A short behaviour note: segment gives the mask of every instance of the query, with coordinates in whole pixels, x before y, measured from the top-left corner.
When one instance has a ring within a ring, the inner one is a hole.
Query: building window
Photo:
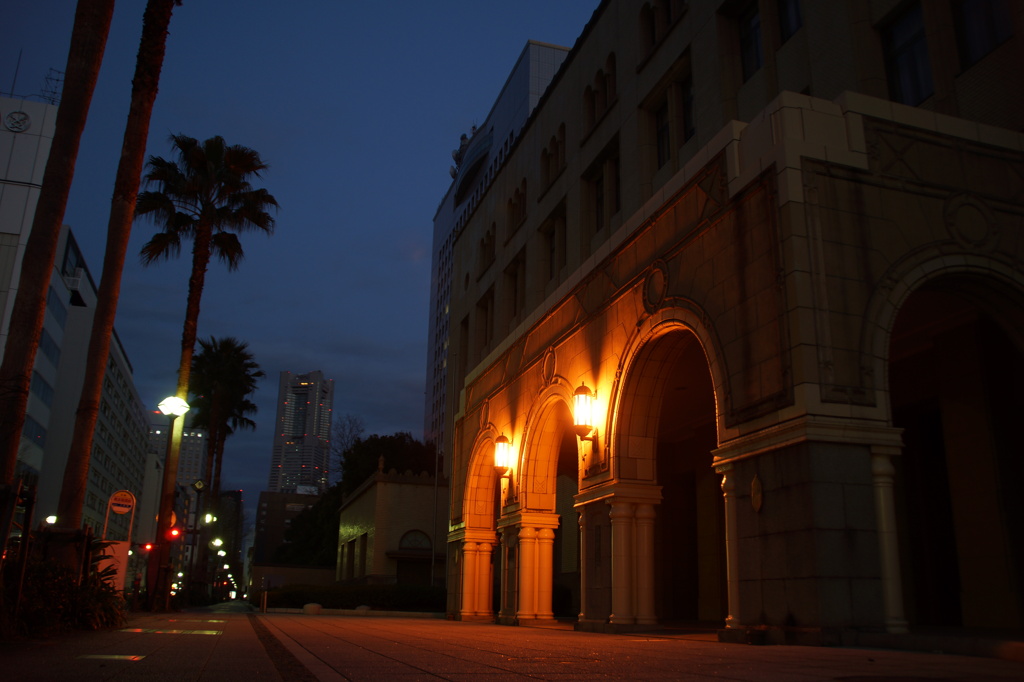
[[[656,109],[654,114],[656,159],[657,169],[663,167],[671,158],[671,142],[669,112],[668,101],[663,101]]]
[[[526,218],[526,207],[527,203],[526,194],[526,179],[524,178],[521,182],[520,186],[515,190],[507,205],[507,214],[508,234],[511,235],[520,225]]]
[[[520,251],[505,270],[505,279],[506,293],[505,298],[508,302],[509,308],[509,319],[514,322],[524,313],[526,298],[526,264],[525,253]]]
[[[689,59],[687,59],[687,72],[685,76],[678,84],[681,103],[682,114],[683,143],[687,141],[695,135],[694,112],[694,98],[692,77],[689,72]]]
[[[640,29],[641,55],[645,56],[651,53],[665,38],[673,26],[686,11],[688,3],[683,0],[653,0],[653,2],[644,3],[640,11],[639,22]]]
[[[22,436],[34,443],[41,448],[45,448],[47,432],[43,426],[30,415],[26,415],[22,431]]]
[[[52,287],[48,290],[47,305],[47,309],[51,314],[62,330],[65,326],[67,317],[67,310],[56,291]]]
[[[37,371],[33,370],[30,387],[30,391],[44,404],[49,408],[52,404],[54,393],[54,389]]]
[[[694,103],[691,70],[690,54],[687,49],[672,70],[670,76],[674,79],[666,89],[653,93],[651,100],[654,105],[648,108],[650,131],[650,140],[653,147],[653,162],[655,171],[664,167],[677,156],[678,149],[694,135],[693,108]]]
[[[621,203],[620,189],[618,143],[617,137],[591,168],[584,178],[587,197],[585,205],[594,234],[598,233],[609,225],[611,218],[619,212]]]
[[[616,64],[616,59],[614,53],[607,57],[604,69],[599,69],[593,80],[593,84],[586,87],[584,91],[584,117],[587,130],[591,129],[599,122],[616,99],[617,95]]]
[[[543,240],[544,256],[548,281],[554,281],[559,277],[566,264],[566,224],[563,206],[559,206],[559,210],[546,220],[540,229]]]
[[[478,345],[481,357],[485,355],[493,340],[494,336],[494,291],[492,286],[483,296],[478,302],[476,311],[477,321],[476,329],[477,333]]]
[[[918,3],[908,7],[883,28],[882,36],[891,100],[916,107],[933,94],[933,86],[921,8]]]
[[[959,0],[953,3],[954,21],[957,37],[961,67],[965,69],[974,64],[1012,36],[1012,19],[1010,15],[1008,4],[1005,0]]]
[[[55,368],[59,365],[60,355],[60,348],[45,327],[42,330],[39,349]]]
[[[559,127],[556,135],[552,136],[546,148],[542,150],[541,159],[542,185],[545,189],[552,184],[565,167],[565,126],[563,122]]]
[[[759,70],[763,64],[763,55],[761,35],[761,23],[758,3],[755,1],[748,4],[738,16],[738,27],[743,81],[745,82],[751,78],[755,72]]]
[[[492,223],[491,227],[481,239],[479,245],[478,276],[481,276],[491,265],[495,260],[496,236],[496,225]]]
[[[799,0],[779,0],[778,5],[778,10],[781,42],[784,43],[796,33],[802,27],[802,21]]]

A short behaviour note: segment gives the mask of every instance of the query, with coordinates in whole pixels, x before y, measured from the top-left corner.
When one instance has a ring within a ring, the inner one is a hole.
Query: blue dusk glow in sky
[[[271,166],[261,184],[280,202],[275,236],[242,235],[246,258],[234,274],[215,262],[208,273],[199,323],[200,338],[234,336],[246,342],[267,376],[256,395],[258,431],[238,433],[227,442],[222,488],[243,488],[249,510],[266,484],[271,452],[278,372],[321,370],[335,381],[335,415],[354,414],[365,419],[367,435],[407,431],[422,439],[432,218],[451,181],[448,171],[460,135],[483,121],[528,39],[572,47],[596,8],[599,0],[520,0],[516,2],[301,0],[297,2],[187,0],[174,11],[158,97],[150,128],[148,154],[171,158],[168,135],[181,133],[201,140],[216,135],[258,151]],[[113,182],[122,139],[145,1],[121,0],[117,5],[103,65],[82,144],[66,215],[96,282],[99,278]],[[136,387],[149,408],[174,391],[190,260],[188,247],[179,259],[142,268],[136,254],[155,229],[149,222],[135,224],[123,281],[116,330],[133,365]],[[75,8],[73,0],[33,0],[0,7],[0,92],[25,97],[41,93],[48,68],[64,71]]]

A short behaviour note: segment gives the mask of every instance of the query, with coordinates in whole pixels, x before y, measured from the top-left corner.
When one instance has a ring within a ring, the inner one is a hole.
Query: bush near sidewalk
[[[445,612],[446,592],[444,588],[412,585],[343,585],[331,586],[289,585],[267,591],[267,608],[300,608],[309,603],[316,603],[327,609],[354,609],[360,606],[367,606],[376,611]],[[258,593],[251,597],[252,604],[259,605],[262,596]]]

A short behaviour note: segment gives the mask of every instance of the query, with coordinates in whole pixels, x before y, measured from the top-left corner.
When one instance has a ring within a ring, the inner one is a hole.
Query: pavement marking
[[[142,660],[145,656],[143,655],[127,655],[105,654],[89,654],[77,656],[80,659],[92,659],[115,660],[138,661]]]
[[[120,632],[158,634],[189,634],[212,635],[222,635],[224,631],[216,630],[170,630],[158,629],[136,628],[126,628],[119,630]]]
[[[222,619],[168,619],[168,622],[190,622],[213,623],[224,623],[228,621]]]

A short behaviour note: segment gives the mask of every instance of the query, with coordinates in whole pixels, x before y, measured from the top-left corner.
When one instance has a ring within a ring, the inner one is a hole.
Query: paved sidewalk
[[[600,634],[578,632],[564,628],[534,628],[416,618],[286,614],[250,614],[225,604],[217,611],[134,615],[126,628],[117,631],[76,633],[47,640],[0,644],[0,679],[7,681],[98,680],[179,680],[220,682],[278,680],[301,682],[344,680],[582,680],[672,680],[906,682],[928,679],[949,682],[982,682],[1024,679],[1024,663],[987,658],[869,649],[722,644],[700,633]]]
[[[444,679],[449,680],[717,680],[770,682],[775,681],[910,682],[924,679],[971,682],[1024,679],[1024,663],[986,658],[867,649],[723,644],[699,634],[595,634],[563,629],[548,629],[419,619],[267,614],[258,618],[318,680]]]
[[[170,614],[134,614],[125,628],[111,631],[79,632],[49,638],[0,643],[0,679],[13,682],[129,680],[184,680],[234,682],[271,680],[278,681],[283,679],[249,621],[248,612],[189,612]]]

